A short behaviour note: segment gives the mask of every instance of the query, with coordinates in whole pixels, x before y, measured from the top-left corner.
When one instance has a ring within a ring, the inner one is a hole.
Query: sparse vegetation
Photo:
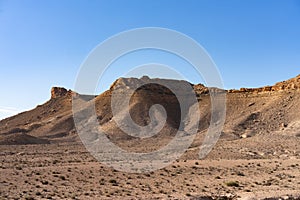
[[[240,186],[238,182],[236,181],[228,181],[230,182],[226,182],[225,185],[229,187],[239,187]]]

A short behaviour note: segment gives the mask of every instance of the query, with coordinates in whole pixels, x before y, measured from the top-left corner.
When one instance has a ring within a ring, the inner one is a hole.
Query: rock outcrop
[[[276,91],[293,90],[299,90],[300,88],[300,75],[297,76],[297,77],[290,79],[289,80],[276,83],[274,86],[267,86],[259,88],[240,88],[239,90],[233,89],[228,90],[228,93],[246,93],[244,92],[252,93],[267,92]]]
[[[163,79],[151,79],[147,76],[144,76],[139,79],[137,78],[120,78],[115,81],[110,87],[110,91],[117,90],[123,90],[124,93],[127,90],[142,90],[150,92],[155,92],[159,94],[172,94],[172,91],[178,91],[183,94],[189,93],[193,88],[193,85],[188,82],[183,80]],[[202,85],[204,87],[206,87],[201,84],[198,86]]]
[[[78,95],[78,93],[71,91],[73,90],[68,90],[62,87],[52,87],[51,92],[51,99],[53,99],[66,96]]]
[[[294,78],[290,79],[286,81],[284,81],[277,83],[272,87],[274,91],[275,90],[283,90],[296,89],[300,89],[300,75],[299,75]]]
[[[51,98],[56,98],[61,97],[67,95],[68,91],[67,89],[60,87],[52,87],[51,92]]]

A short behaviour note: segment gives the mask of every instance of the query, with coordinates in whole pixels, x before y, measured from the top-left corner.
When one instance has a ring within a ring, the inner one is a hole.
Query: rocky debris
[[[44,139],[36,137],[23,133],[17,133],[13,134],[5,135],[0,136],[0,145],[19,145],[36,144],[49,144],[50,142],[46,139]]]
[[[300,197],[299,195],[286,195],[278,196],[262,197],[258,197],[254,195],[254,197],[251,193],[251,195],[247,194],[246,196],[242,195],[242,197],[238,198],[234,198],[232,199],[248,200],[298,200]]]
[[[241,135],[241,138],[247,138],[251,137],[255,135],[255,132],[252,130],[247,129],[244,134]]]
[[[300,121],[298,120],[294,121],[289,123],[289,124],[285,122],[282,122],[280,125],[281,129],[275,132],[275,133],[280,134],[278,133],[285,135],[294,136],[299,137],[300,135],[300,130],[299,132],[300,126]]]

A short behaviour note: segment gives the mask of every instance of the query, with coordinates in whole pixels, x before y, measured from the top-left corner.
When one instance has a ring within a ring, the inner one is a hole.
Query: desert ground
[[[283,154],[283,158],[276,158],[268,159],[263,157],[245,159],[222,159],[222,152],[226,154],[225,147],[220,145],[213,150],[212,155],[217,153],[220,157],[208,158],[203,160],[181,159],[172,163],[169,167],[148,173],[131,173],[119,172],[100,163],[91,156],[82,145],[65,143],[65,144],[21,145],[11,145],[1,146],[1,180],[1,187],[0,191],[1,199],[201,199],[205,197],[212,199],[226,198],[231,199],[263,199],[273,197],[280,197],[286,199],[300,198],[300,173],[299,169],[300,157]],[[235,153],[249,154],[254,157],[256,153],[247,148],[237,149],[234,144],[230,146],[226,144],[226,151],[238,151]]]

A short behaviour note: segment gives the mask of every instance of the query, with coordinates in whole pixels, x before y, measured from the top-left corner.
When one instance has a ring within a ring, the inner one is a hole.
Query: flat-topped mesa
[[[115,81],[110,87],[110,91],[117,90],[121,90],[121,91],[142,89],[146,91],[152,92],[156,91],[155,92],[167,94],[169,93],[168,91],[172,90],[176,91],[185,92],[191,91],[193,89],[193,85],[186,81],[182,80],[166,79],[162,79],[156,78],[152,79],[147,76],[144,76],[140,78],[120,78]]]
[[[72,90],[68,90],[62,87],[52,87],[51,92],[51,99],[53,99],[66,96],[73,96],[71,95],[75,94]]]
[[[156,78],[152,79],[147,76],[144,76],[140,78],[120,78],[115,81],[110,87],[110,91],[117,90],[122,91],[120,92],[125,92],[129,90],[139,90],[143,91],[152,92],[159,94],[172,95],[170,94],[185,95],[193,95],[195,91],[197,95],[205,94],[209,94],[210,92],[217,93],[223,93],[227,91],[216,87],[207,87],[201,83],[197,84],[193,84],[188,82],[184,80],[168,79],[164,79]]]
[[[268,86],[257,88],[241,88],[238,90],[233,89],[229,90],[228,89],[228,93],[242,93],[249,92],[253,93],[264,92],[278,91],[295,90],[299,90],[300,88],[300,75],[299,75],[294,78],[289,79],[289,80],[276,83],[274,86]]]
[[[143,76],[143,79],[133,78],[119,78],[115,81],[114,82],[110,87],[110,90],[125,89],[131,89],[139,87],[137,86],[143,83],[145,78]]]

